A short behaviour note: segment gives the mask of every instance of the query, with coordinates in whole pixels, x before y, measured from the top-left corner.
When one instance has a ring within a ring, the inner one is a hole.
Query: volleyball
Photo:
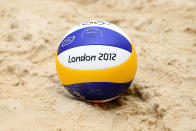
[[[65,35],[61,41],[57,51],[56,58],[56,69],[60,80],[63,84],[66,90],[71,94],[79,99],[89,101],[89,102],[100,103],[106,102],[116,98],[128,89],[132,82],[136,73],[137,67],[137,58],[135,49],[133,44],[128,36],[117,26],[108,22],[103,21],[99,20],[94,20],[82,23],[73,28]]]

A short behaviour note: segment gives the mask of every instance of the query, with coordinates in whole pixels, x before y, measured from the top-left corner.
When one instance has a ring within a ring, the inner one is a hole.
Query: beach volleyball
[[[128,36],[117,26],[108,22],[103,21],[99,20],[92,20],[80,24],[71,29],[62,39],[58,48],[56,56],[56,69],[60,80],[63,84],[66,90],[71,94],[79,99],[91,102],[97,103],[101,103],[109,101],[116,98],[128,89],[132,82],[136,73],[137,67],[137,58],[135,49],[133,44]]]

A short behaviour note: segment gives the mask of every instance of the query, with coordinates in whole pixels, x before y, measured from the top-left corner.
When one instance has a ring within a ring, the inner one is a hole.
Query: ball
[[[128,36],[117,26],[108,22],[97,20],[92,21],[84,22],[71,29],[64,37],[61,42],[58,48],[56,56],[56,69],[60,80],[69,93],[78,98],[84,100],[91,102],[97,103],[101,103],[109,101],[116,98],[128,89],[132,82],[136,73],[137,65],[137,61],[136,52],[133,44],[130,40]]]

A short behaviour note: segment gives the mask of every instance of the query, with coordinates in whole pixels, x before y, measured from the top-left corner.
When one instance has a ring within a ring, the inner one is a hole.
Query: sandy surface
[[[6,131],[15,130],[20,131],[25,130],[40,131],[68,131],[80,130],[89,131],[103,131],[152,130],[196,131],[196,0],[167,0],[163,1],[159,0],[103,0],[99,1],[95,0],[77,0],[73,1],[63,0],[0,0],[0,131]],[[138,56],[138,70],[133,84],[126,93],[119,98],[111,102],[99,105],[87,103],[76,100],[67,93],[57,77],[55,66],[55,55],[59,42],[66,32],[75,25],[90,19],[99,19],[108,21],[118,25],[131,37],[134,42]]]

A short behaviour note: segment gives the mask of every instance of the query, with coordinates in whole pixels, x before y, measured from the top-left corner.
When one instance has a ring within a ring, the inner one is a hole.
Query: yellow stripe
[[[105,101],[97,100],[92,100],[89,102],[96,103],[105,103]]]
[[[134,46],[132,45],[132,53],[128,60],[118,66],[110,68],[105,69],[93,70],[81,70],[71,69],[64,66],[60,63],[56,54],[56,67],[59,77],[61,81],[64,85],[68,85],[72,84],[88,82],[108,82],[121,83],[130,82],[134,78],[137,68],[137,58]]]

